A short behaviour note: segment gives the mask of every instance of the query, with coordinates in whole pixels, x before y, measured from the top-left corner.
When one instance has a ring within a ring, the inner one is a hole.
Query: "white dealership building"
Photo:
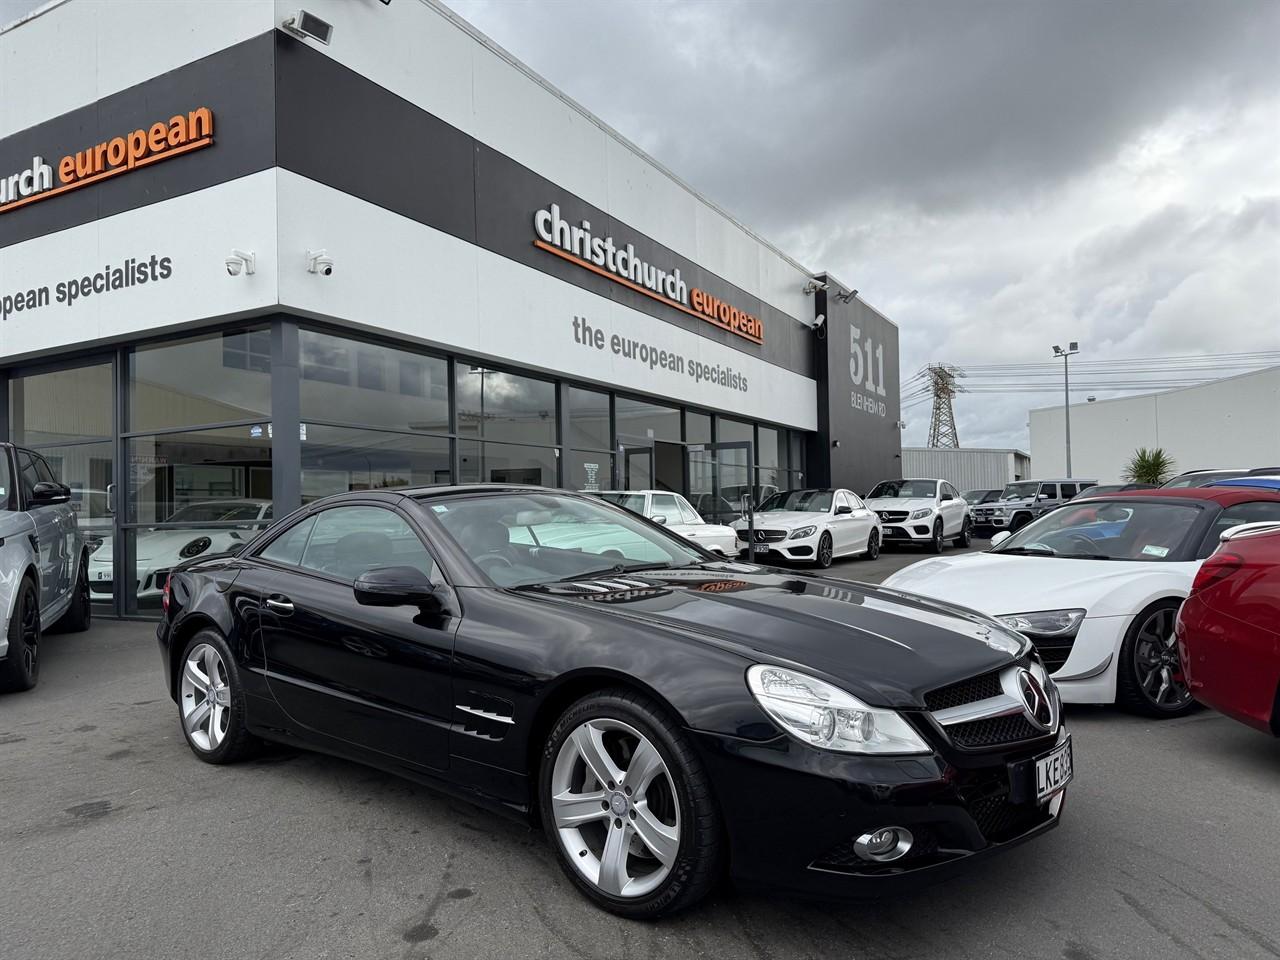
[[[811,271],[765,241],[439,4],[422,0],[241,0],[237,3],[55,0],[0,32],[0,422],[7,439],[39,449],[59,470],[96,545],[94,594],[104,612],[134,614],[165,572],[150,551],[158,531],[236,529],[332,492],[423,483],[505,481],[583,488],[662,486],[684,492],[710,512],[745,488],[835,484],[863,489],[900,471],[898,328],[829,275]]]

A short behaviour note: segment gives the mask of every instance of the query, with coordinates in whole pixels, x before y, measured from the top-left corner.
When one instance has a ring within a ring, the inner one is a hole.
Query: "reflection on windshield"
[[[230,501],[224,502],[213,501],[189,504],[177,510],[169,517],[167,522],[204,523],[215,522],[255,520],[262,516],[266,502],[244,501]],[[271,518],[269,512],[265,516]]]
[[[771,496],[757,508],[757,512],[804,512],[825,513],[831,510],[833,491],[810,489],[780,492]]]
[[[935,481],[925,480],[897,480],[880,482],[870,493],[867,499],[886,498],[917,499],[921,498],[932,499],[937,494],[937,485]]]
[[[1039,484],[1034,483],[1015,483],[1007,485],[1000,497],[1001,500],[1008,500],[1029,499],[1034,497],[1038,490]]]
[[[650,526],[632,514],[595,499],[583,499],[557,494],[505,494],[432,500],[427,505],[453,541],[498,587],[526,586],[581,578],[616,576],[631,571],[684,567],[709,560],[689,543]]]
[[[1108,500],[1063,507],[1026,526],[992,550],[996,553],[1083,559],[1142,561],[1181,560],[1188,554],[1188,538],[1201,509],[1195,506]]]

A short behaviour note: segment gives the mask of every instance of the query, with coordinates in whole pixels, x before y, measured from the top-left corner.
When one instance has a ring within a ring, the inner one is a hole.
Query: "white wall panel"
[[[630,308],[283,169],[278,175],[280,274],[280,303],[315,316],[400,335],[440,348],[456,350],[516,367],[534,369],[719,409],[811,430],[816,428],[816,382]],[[749,379],[746,393],[706,382],[698,384],[687,374],[647,366],[615,355],[607,344],[602,352],[573,342],[573,317],[584,317],[608,336],[618,333],[693,360],[732,368]],[[334,276],[324,277],[305,272],[305,249],[325,248],[335,260]]]
[[[273,0],[240,0],[212,3],[202,0],[79,0],[55,8],[0,35],[0,138],[120,91],[271,29],[274,24]]]
[[[1174,458],[1178,470],[1216,467],[1280,466],[1280,367],[1156,394],[1071,405],[1073,474],[1115,483],[1137,447],[1161,447]],[[1065,470],[1064,417],[1061,407],[1031,410],[1031,448],[1037,476],[1057,475]]]
[[[265,171],[248,177],[0,249],[0,296],[47,285],[51,303],[30,312],[12,313],[0,326],[0,359],[6,360],[145,333],[159,328],[269,307],[277,300],[276,268],[275,171]],[[55,302],[57,283],[99,272],[107,265],[118,265],[130,257],[143,259],[153,254],[172,258],[172,275],[169,279],[90,295],[69,305]],[[224,262],[234,246],[257,253],[257,272],[252,276],[229,277]]]

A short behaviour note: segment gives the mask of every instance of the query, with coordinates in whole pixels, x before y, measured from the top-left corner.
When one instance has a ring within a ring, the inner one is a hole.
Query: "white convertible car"
[[[271,501],[247,499],[229,499],[190,503],[174,512],[165,523],[206,524],[240,523],[241,527],[211,526],[206,529],[192,528],[156,528],[139,531],[137,537],[136,581],[135,590],[140,601],[159,601],[170,569],[181,562],[198,556],[229,551],[245,543],[272,520]],[[111,595],[114,578],[112,537],[106,536],[92,548],[89,565],[89,586],[92,593],[101,597]]]
[[[1266,491],[1233,495],[1211,489],[1142,491],[1072,501],[1012,534],[997,533],[990,551],[920,561],[888,577],[884,586],[986,612],[1031,638],[1066,703],[1117,703],[1135,712],[1158,717],[1178,716],[1195,708],[1181,673],[1174,633],[1177,610],[1189,593],[1201,562],[1218,544],[1220,532],[1243,522],[1280,519],[1280,495]]]
[[[754,514],[754,541],[750,545],[752,559],[765,562],[782,559],[811,562],[822,568],[829,567],[835,557],[860,554],[864,559],[875,559],[879,554],[883,534],[879,519],[856,494],[846,489],[797,489],[775,493],[762,502]],[[745,549],[749,523],[742,519],[733,523]]]
[[[601,491],[597,495],[615,504],[663,525],[673,532],[712,552],[728,558],[736,557],[739,551],[736,531],[729,526],[707,523],[682,496],[668,491],[654,490],[633,490],[629,491]]]

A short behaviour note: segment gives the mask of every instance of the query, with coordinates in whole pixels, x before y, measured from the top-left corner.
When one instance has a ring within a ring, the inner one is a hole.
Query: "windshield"
[[[1005,501],[1009,500],[1034,499],[1039,488],[1038,482],[1009,483],[1000,496],[1000,500]]]
[[[1237,470],[1228,470],[1224,471],[1202,472],[1177,477],[1163,484],[1163,488],[1191,488],[1205,486],[1217,480],[1228,479],[1245,475],[1245,471]]]
[[[937,492],[937,482],[932,480],[895,480],[880,482],[869,494],[868,499],[881,498],[908,498],[915,499],[922,498],[931,499],[935,497]]]
[[[993,501],[999,495],[999,491],[984,489],[966,491],[963,494],[963,499],[970,504],[978,504]]]
[[[169,522],[186,522],[205,523],[210,522],[255,520],[259,518],[263,505],[255,502],[237,501],[212,501],[189,504],[177,510],[168,518]]]
[[[603,499],[638,514],[644,515],[645,501],[643,494],[620,492],[605,492],[598,495]]]
[[[435,500],[426,505],[461,551],[497,586],[514,587],[596,577],[618,576],[638,569],[671,569],[706,562],[708,558],[675,535],[668,535],[626,511],[596,499],[581,499],[563,494],[513,493]]]
[[[757,508],[757,512],[795,512],[826,513],[830,511],[832,505],[833,491],[813,489],[783,491],[772,495]]]
[[[1089,559],[1140,561],[1181,560],[1187,553],[1187,542],[1201,508],[1184,504],[1142,502],[1108,499],[1069,505],[1052,512],[1026,526],[993,549],[995,553]]]

